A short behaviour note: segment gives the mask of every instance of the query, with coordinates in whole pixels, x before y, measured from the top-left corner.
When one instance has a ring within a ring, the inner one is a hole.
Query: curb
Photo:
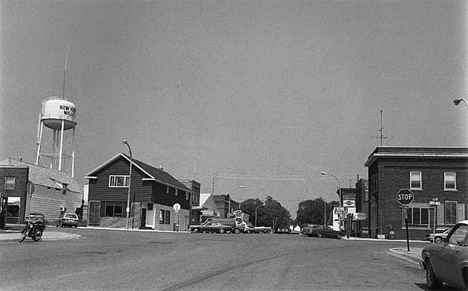
[[[385,252],[386,253],[392,256],[397,257],[399,258],[415,264],[419,266],[419,262],[422,260],[420,258],[421,248],[417,248],[416,247],[417,251],[409,252],[400,248],[392,248]]]

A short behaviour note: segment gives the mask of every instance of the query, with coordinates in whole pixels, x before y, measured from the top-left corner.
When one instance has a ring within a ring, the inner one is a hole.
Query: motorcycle
[[[27,217],[26,218],[26,224],[24,229],[22,230],[19,242],[23,242],[24,241],[26,237],[31,237],[34,241],[38,241],[42,238],[43,232],[46,227],[45,222],[45,217],[43,214],[37,213],[32,213]]]

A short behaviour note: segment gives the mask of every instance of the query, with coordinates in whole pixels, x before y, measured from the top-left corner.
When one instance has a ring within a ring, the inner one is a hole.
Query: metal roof
[[[79,193],[83,193],[83,185],[77,181],[74,177],[72,177],[67,173],[53,169],[47,168],[40,166],[12,159],[7,159],[0,161],[0,168],[7,168],[9,167],[14,168],[21,168],[28,167],[29,169],[28,179],[32,184],[46,187],[55,188],[61,188],[61,184],[67,184],[67,191]]]

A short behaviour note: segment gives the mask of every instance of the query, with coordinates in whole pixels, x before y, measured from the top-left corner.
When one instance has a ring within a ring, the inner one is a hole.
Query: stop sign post
[[[412,203],[414,200],[414,195],[412,191],[408,189],[401,189],[397,194],[397,200],[403,207],[405,211],[405,224],[406,230],[407,244],[407,248],[408,252],[410,251],[409,242],[408,218],[407,211],[408,205]]]

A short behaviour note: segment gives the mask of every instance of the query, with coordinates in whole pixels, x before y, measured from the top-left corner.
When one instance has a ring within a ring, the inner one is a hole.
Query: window
[[[456,173],[454,172],[445,172],[444,175],[444,190],[456,190]]]
[[[123,217],[124,211],[126,208],[126,202],[107,201],[103,201],[101,204],[101,217]]]
[[[109,178],[109,187],[128,187],[129,180],[129,176],[127,175],[110,175]]]
[[[170,190],[169,191],[169,187],[170,186],[166,185],[166,193],[169,194]]]
[[[179,189],[175,189],[175,196],[178,196]]]
[[[454,225],[457,221],[457,201],[445,201],[444,208],[444,221],[445,225]]]
[[[410,172],[410,189],[413,189],[422,190],[422,173],[418,171],[412,171],[414,172]]]
[[[464,225],[460,225],[459,227],[455,229],[449,238],[449,243],[451,244],[463,246],[465,238],[468,231],[468,226]]]
[[[15,187],[15,177],[5,177],[4,185],[4,189],[7,190],[13,190]]]
[[[188,202],[189,198],[189,192],[185,192],[185,198]]]
[[[167,210],[160,209],[159,218],[159,224],[170,224],[170,212],[171,211]]]
[[[153,211],[153,203],[148,203],[147,210],[149,211]]]
[[[429,208],[419,207],[410,207],[412,208],[408,208],[407,212],[408,218],[408,225],[412,227],[429,227]],[[403,213],[403,225],[404,223],[404,211]]]

